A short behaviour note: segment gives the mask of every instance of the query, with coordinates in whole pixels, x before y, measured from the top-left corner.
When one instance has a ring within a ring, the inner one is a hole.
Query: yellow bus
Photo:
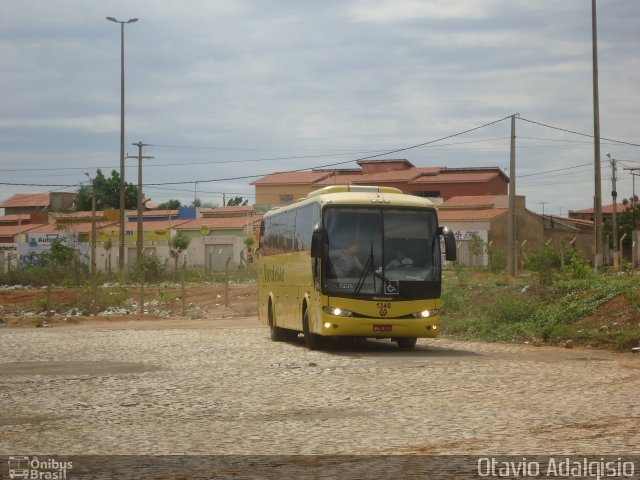
[[[389,187],[335,185],[311,192],[303,199],[291,205],[270,210],[262,218],[258,260],[259,278],[259,319],[269,327],[273,341],[294,340],[301,331],[309,349],[321,349],[327,337],[389,338],[397,342],[400,348],[413,349],[418,337],[434,337],[438,334],[441,285],[441,239],[445,240],[445,260],[456,260],[455,239],[451,231],[445,227],[439,227],[435,205],[427,199],[405,194],[398,189]]]

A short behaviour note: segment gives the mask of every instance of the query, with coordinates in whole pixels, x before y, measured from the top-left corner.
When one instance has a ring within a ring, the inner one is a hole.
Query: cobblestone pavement
[[[255,319],[246,319],[236,327],[210,320],[143,328],[128,326],[0,330],[0,454],[271,454],[400,453],[627,454],[640,452],[640,356],[581,350],[458,342],[445,339],[421,339],[414,351],[403,352],[390,342],[336,343],[326,351],[308,351],[301,342],[272,343],[265,328],[257,326]]]

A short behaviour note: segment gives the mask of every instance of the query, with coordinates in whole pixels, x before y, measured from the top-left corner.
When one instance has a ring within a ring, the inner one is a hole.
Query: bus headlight
[[[414,318],[427,318],[435,316],[439,314],[439,310],[437,309],[434,309],[430,310],[426,310],[412,314]]]
[[[353,312],[339,308],[340,307],[323,307],[323,311],[332,315],[337,316],[348,317],[353,315]]]

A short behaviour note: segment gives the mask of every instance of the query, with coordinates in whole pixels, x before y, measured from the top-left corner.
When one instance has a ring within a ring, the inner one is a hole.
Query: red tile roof
[[[147,231],[173,229],[184,224],[185,223],[191,220],[179,219],[171,219],[173,220],[147,221],[143,221],[143,230]],[[126,222],[126,230],[133,230],[137,229],[137,222]]]
[[[434,184],[441,183],[476,182],[485,182],[501,174],[496,170],[470,172],[472,171],[458,172],[449,172],[444,169],[441,173],[434,176],[420,176],[411,183],[430,183]]]
[[[485,182],[501,175],[508,181],[508,177],[497,167],[459,168],[433,167],[412,167],[410,168],[401,168],[365,173],[361,170],[349,170],[344,173],[340,170],[319,170],[296,172],[280,172],[265,176],[251,183],[257,185],[302,184],[312,186],[321,186],[341,184],[359,184],[372,185],[393,182],[403,182],[413,184],[428,184],[467,182]],[[384,162],[380,162],[377,166],[384,165]]]
[[[12,214],[8,215],[0,216],[0,224],[23,223],[29,223],[30,218],[30,214]]]
[[[570,210],[569,213],[572,214],[594,214],[594,208],[586,208],[588,209],[576,210]],[[616,204],[616,213],[623,213],[626,209],[631,207],[631,203],[625,205],[621,202]],[[602,205],[602,214],[613,214],[613,204],[609,204],[607,205]]]
[[[266,185],[289,184],[310,184],[315,183],[331,175],[331,171],[299,171],[297,172],[277,172],[263,177],[250,183],[254,185]]]
[[[357,180],[357,183],[361,183],[372,184],[388,182],[410,182],[422,175],[421,169],[417,168],[410,168],[412,169],[396,170],[382,171],[374,173],[360,175],[360,179]]]
[[[247,205],[245,206],[225,206],[213,208],[201,208],[200,213],[204,216],[210,217],[213,216],[222,216],[227,215],[234,216],[250,214],[254,213],[255,207],[251,205]]]
[[[142,213],[143,218],[146,217],[176,217],[180,214],[178,210],[150,210],[144,211]],[[132,214],[137,216],[137,210]]]
[[[180,225],[176,230],[199,230],[202,225],[206,225],[212,229],[238,229],[246,227],[248,222],[253,224],[261,218],[261,214],[248,219],[244,216],[230,217],[219,217],[201,218],[187,221],[186,223]]]
[[[91,222],[72,222],[74,223],[50,224],[38,226],[30,231],[33,233],[57,233],[61,232],[78,233],[90,233],[92,225]],[[96,226],[98,230],[107,227],[117,226],[117,222],[96,222]]]
[[[29,207],[48,207],[50,203],[50,197],[49,193],[34,193],[30,194],[15,194],[11,197],[0,204],[0,208]]]
[[[55,214],[56,221],[75,220],[80,219],[84,219],[91,220],[92,215],[92,211],[77,211],[79,212],[65,213]],[[104,212],[98,210],[94,213],[96,213],[96,219],[102,219],[104,216]]]
[[[22,225],[0,225],[0,237],[11,237],[21,233],[27,232],[32,230],[38,227],[40,225],[24,224]]]
[[[595,222],[590,220],[578,219],[574,218],[558,217],[560,216],[551,215],[550,217],[554,219],[556,219],[560,221],[570,222],[577,225],[592,226],[596,223]]]
[[[340,174],[338,175],[332,175],[319,181],[314,183],[314,187],[317,185],[319,189],[321,186],[338,185],[346,185],[351,184],[362,181],[363,175],[361,174]]]

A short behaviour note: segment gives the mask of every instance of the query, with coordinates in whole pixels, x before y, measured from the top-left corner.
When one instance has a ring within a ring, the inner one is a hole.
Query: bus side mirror
[[[316,226],[312,234],[311,247],[311,258],[322,258],[324,253],[324,247],[326,243],[326,231],[321,226]]]
[[[444,237],[445,243],[445,259],[448,261],[455,261],[457,257],[456,250],[456,246],[455,235],[448,227],[444,226],[438,228],[438,234]]]

